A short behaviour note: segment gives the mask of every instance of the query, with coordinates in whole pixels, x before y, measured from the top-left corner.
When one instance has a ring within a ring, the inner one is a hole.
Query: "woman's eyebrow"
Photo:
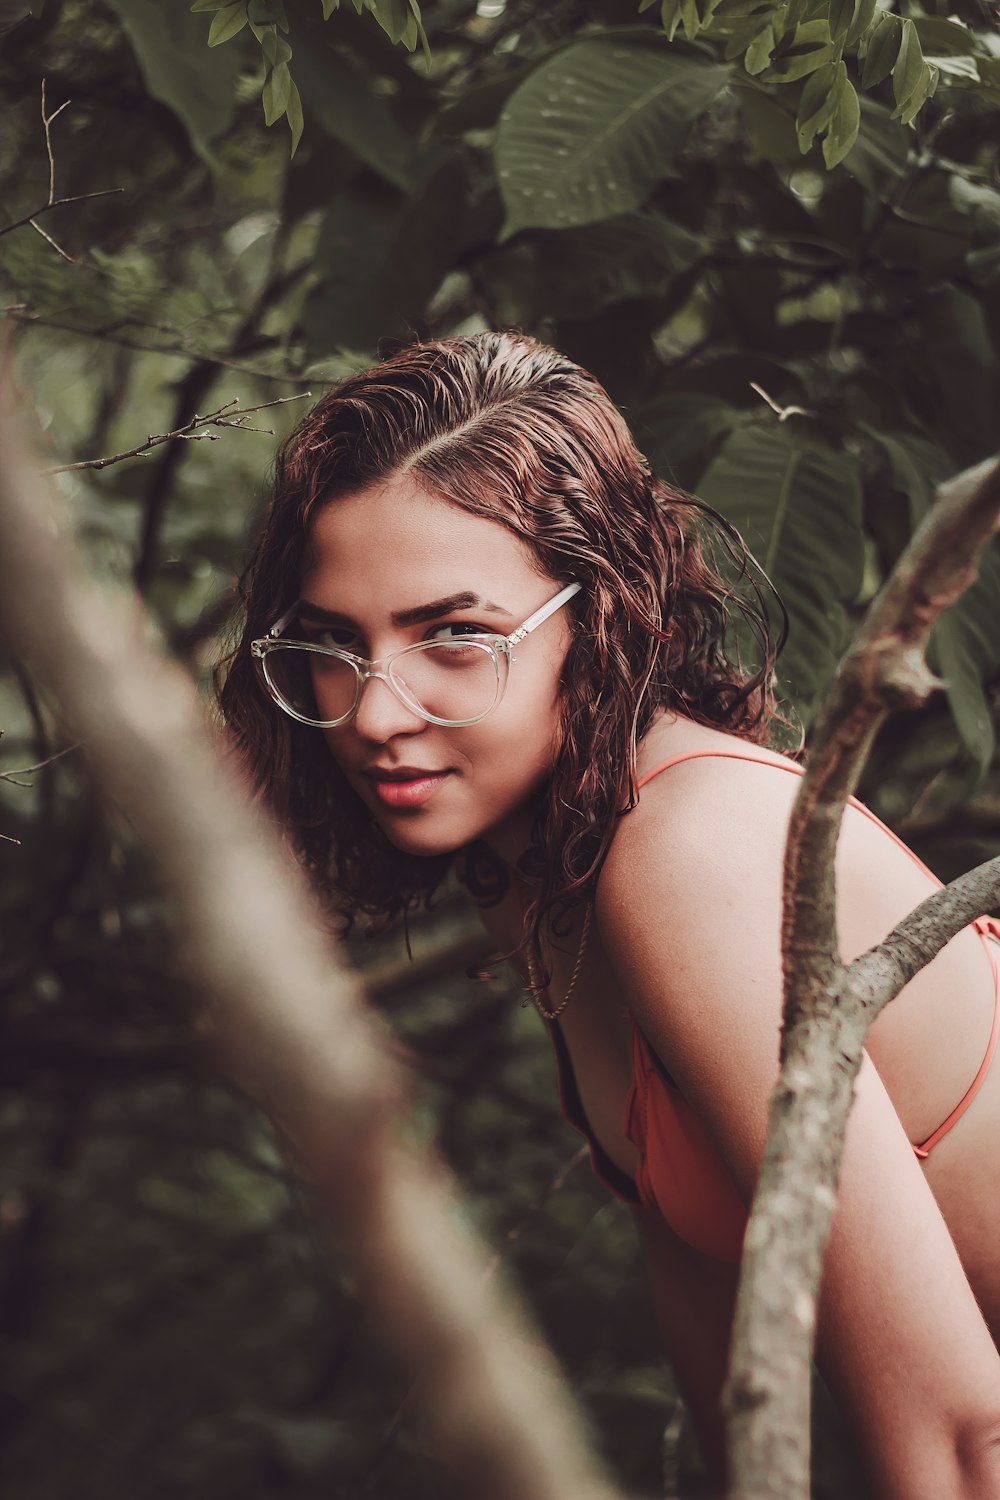
[[[469,609],[481,609],[510,618],[514,618],[506,609],[469,591],[463,591],[410,609],[394,612],[391,617],[392,623],[398,627],[429,622],[452,612]],[[300,613],[324,622],[355,624],[350,618],[342,613],[326,609],[307,600],[301,600],[298,607]]]

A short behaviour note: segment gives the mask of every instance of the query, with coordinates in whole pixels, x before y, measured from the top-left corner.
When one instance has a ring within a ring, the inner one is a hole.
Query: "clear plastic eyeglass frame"
[[[488,716],[502,700],[510,667],[515,661],[512,649],[538,628],[583,588],[579,582],[573,582],[531,614],[521,625],[508,635],[493,634],[469,635],[461,638],[463,644],[472,644],[493,655],[497,678],[497,691],[493,703],[483,713],[462,720],[442,719],[427,712],[392,675],[393,664],[399,659],[438,643],[418,642],[401,648],[380,661],[372,661],[349,652],[311,642],[293,641],[282,638],[282,634],[299,607],[297,602],[271,626],[266,637],[250,641],[251,653],[260,663],[264,681],[273,700],[292,718],[311,727],[334,728],[349,722],[359,705],[364,684],[371,678],[383,680],[401,703],[426,721],[445,727],[463,727],[477,723]],[[340,659],[352,667],[356,676],[356,690],[354,704],[347,713],[333,720],[322,721],[306,717],[286,702],[269,674],[267,658],[272,652],[290,647]]]

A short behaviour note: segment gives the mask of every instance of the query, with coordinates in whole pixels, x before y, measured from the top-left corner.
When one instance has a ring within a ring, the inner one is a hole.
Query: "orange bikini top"
[[[633,1018],[633,1079],[626,1101],[625,1135],[637,1148],[638,1162],[634,1181],[610,1160],[591,1134],[581,1103],[565,1041],[557,1020],[548,1023],[556,1055],[563,1115],[588,1141],[594,1173],[615,1196],[630,1204],[655,1209],[679,1237],[701,1253],[726,1261],[739,1263],[748,1211],[717,1149]],[[1000,974],[992,944],[985,943],[994,978],[995,998],[993,1024],[983,1061],[967,1092],[944,1121],[914,1152],[923,1160],[970,1106],[989,1069],[1000,1032]],[[662,772],[683,761],[704,756],[748,760],[803,775],[801,768],[791,763],[761,761],[759,757],[726,750],[699,750],[670,758],[641,779],[638,789]],[[940,887],[942,883],[875,814],[852,796],[850,803],[877,824]],[[984,916],[971,923],[982,936],[1000,939],[1000,921]]]

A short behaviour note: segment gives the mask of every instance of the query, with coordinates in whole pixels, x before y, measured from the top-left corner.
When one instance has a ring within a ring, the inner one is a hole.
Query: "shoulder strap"
[[[804,769],[795,763],[787,761],[770,761],[758,756],[741,752],[718,749],[701,749],[683,753],[666,760],[642,777],[637,786],[637,791],[662,772],[682,762],[697,758],[723,758],[748,761],[799,775],[804,775]],[[939,888],[944,884],[909,847],[863,803],[853,796],[849,800],[850,805],[861,812],[888,835]]]

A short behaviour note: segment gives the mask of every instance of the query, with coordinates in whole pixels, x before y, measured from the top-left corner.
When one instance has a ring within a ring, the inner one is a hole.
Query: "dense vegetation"
[[[1000,44],[991,13],[971,0],[877,7],[865,0],[695,0],[514,3],[281,0],[114,0],[0,4],[0,288],[22,388],[37,411],[51,467],[114,457],[225,407],[301,397],[248,418],[247,427],[284,431],[312,392],[399,340],[512,324],[559,345],[604,380],[661,472],[703,495],[743,529],[792,616],[781,686],[807,726],[853,623],[930,504],[935,483],[995,451],[1000,333]],[[97,811],[71,752],[42,771],[0,782],[2,902],[0,1109],[0,1461],[13,1494],[32,1496],[438,1493],[396,1378],[370,1344],[343,1269],[315,1237],[265,1126],[191,1060],[186,998],[156,882],[127,831]],[[355,949],[427,1073],[424,1119],[470,1187],[471,1203],[540,1311],[622,1476],[653,1491],[669,1380],[657,1356],[627,1217],[591,1183],[557,1111],[546,1044],[505,980],[479,986],[463,977],[475,937],[450,897],[417,935],[424,978],[411,980],[398,939]],[[198,424],[141,456],[61,475],[63,510],[103,579],[139,590],[176,653],[204,678],[217,655],[275,438]],[[891,721],[869,766],[865,797],[946,877],[1000,850],[996,730],[1000,694],[1000,550],[937,632],[934,663],[948,687],[926,711]],[[50,711],[16,661],[0,679],[0,771],[37,764],[65,744]]]

